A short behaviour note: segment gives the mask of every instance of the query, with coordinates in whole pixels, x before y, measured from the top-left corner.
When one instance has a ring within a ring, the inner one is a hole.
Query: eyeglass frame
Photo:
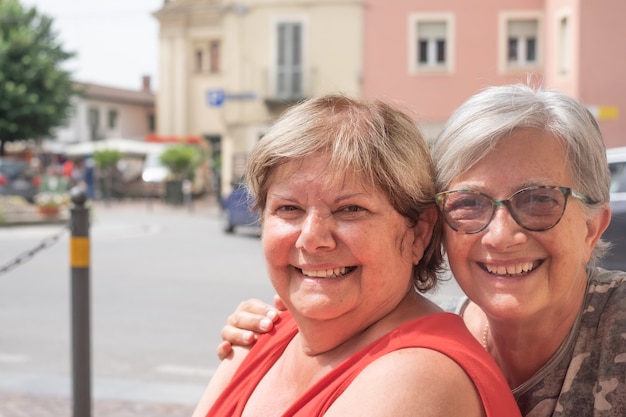
[[[435,194],[435,201],[441,212],[446,223],[451,228],[457,232],[467,234],[474,234],[479,233],[486,229],[493,220],[498,209],[505,206],[516,224],[526,230],[536,232],[540,232],[549,230],[556,226],[562,218],[567,206],[568,198],[570,195],[589,205],[598,204],[594,200],[579,192],[570,187],[558,186],[537,185],[523,188],[516,191],[506,199],[500,200],[496,200],[484,193],[476,190],[466,189],[449,190]],[[524,192],[539,189],[554,189],[560,191],[564,198],[563,209],[557,220],[549,227],[536,229],[527,227],[521,224],[511,205],[511,199]],[[481,195],[488,198],[492,204],[492,212],[487,223],[476,231],[471,231],[467,232],[459,230],[450,223],[443,206],[447,196],[458,192]]]

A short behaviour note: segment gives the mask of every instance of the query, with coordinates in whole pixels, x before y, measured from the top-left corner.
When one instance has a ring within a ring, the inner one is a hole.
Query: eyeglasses
[[[546,231],[555,226],[561,219],[566,207],[568,198],[570,195],[588,204],[593,204],[594,202],[582,194],[568,187],[552,186],[533,186],[519,190],[505,200],[495,200],[489,196],[480,192],[471,190],[452,190],[439,193],[434,197],[444,216],[446,222],[453,230],[467,234],[477,233],[485,229],[491,222],[497,209],[503,206],[507,207],[510,214],[518,225],[530,231]]]

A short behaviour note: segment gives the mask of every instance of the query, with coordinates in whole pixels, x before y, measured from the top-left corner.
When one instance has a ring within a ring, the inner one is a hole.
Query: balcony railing
[[[313,95],[314,71],[310,69],[304,69],[293,67],[293,68],[265,70],[265,81],[264,102],[268,107],[273,108],[286,105],[290,105],[312,96]]]

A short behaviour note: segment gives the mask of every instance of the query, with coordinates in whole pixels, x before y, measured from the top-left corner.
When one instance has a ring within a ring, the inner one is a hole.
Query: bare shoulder
[[[472,417],[484,416],[482,403],[472,381],[458,364],[448,357],[434,350],[419,348],[409,348],[392,352],[378,359],[365,368],[333,405],[325,415],[329,417],[342,416],[391,416],[398,417],[419,415],[431,417],[457,415]]]
[[[233,346],[231,353],[222,361],[213,375],[198,404],[194,412],[192,417],[205,417],[207,413],[217,398],[226,387],[249,352],[249,347]]]

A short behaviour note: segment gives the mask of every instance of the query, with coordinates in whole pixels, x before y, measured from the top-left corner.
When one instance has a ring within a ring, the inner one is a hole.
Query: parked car
[[[160,197],[164,195],[165,185],[164,187],[164,182],[170,173],[169,169],[160,162],[160,152],[151,152],[146,155],[142,172],[142,182],[143,180],[145,190],[144,195],[148,197]]]
[[[259,218],[257,213],[251,208],[251,198],[245,186],[241,185],[237,185],[226,199],[223,200],[223,231],[227,233],[233,233],[239,227],[244,227],[258,232],[260,228]]]
[[[145,197],[167,197],[167,183],[172,175],[170,169],[161,162],[161,156],[166,148],[155,152],[151,152],[146,154],[141,175]],[[195,197],[203,195],[207,190],[208,178],[205,170],[206,164],[201,164],[195,168],[191,188],[191,194]],[[183,199],[182,195],[178,197],[174,197],[174,200]]]
[[[0,160],[0,195],[21,196],[33,204],[35,196],[39,191],[40,181],[40,177],[28,162],[22,160],[3,157]]]
[[[626,270],[626,147],[612,148],[607,150],[607,157],[611,174],[611,188],[610,201],[612,212],[612,219],[610,225],[603,235],[603,239],[612,243],[613,247],[602,262],[601,265],[608,269],[613,269]]]

